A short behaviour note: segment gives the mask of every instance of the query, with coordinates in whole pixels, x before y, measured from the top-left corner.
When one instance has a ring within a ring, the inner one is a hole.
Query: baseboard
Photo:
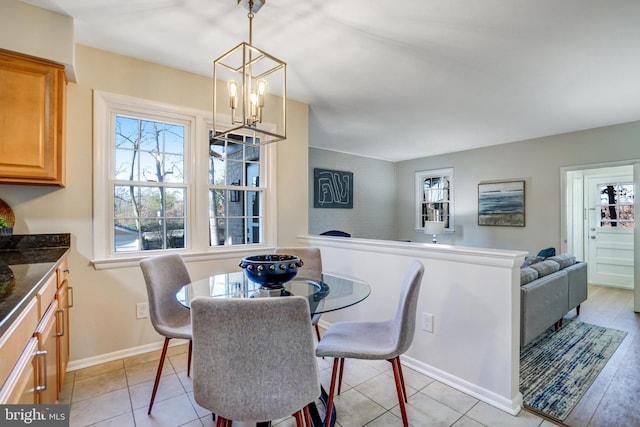
[[[67,368],[67,372],[73,371],[125,358],[153,351],[162,349],[164,341],[163,339],[162,341],[125,349],[113,352],[87,358],[69,361]],[[171,339],[169,346],[170,347],[182,345],[188,342],[187,340],[175,339]]]
[[[478,399],[511,415],[517,415],[523,408],[522,394],[519,391],[514,399],[509,399],[457,377],[410,357],[403,355],[401,359],[402,364],[410,368],[426,375],[436,380]]]
[[[523,408],[523,400],[522,395],[519,391],[514,399],[508,399],[493,392],[485,389],[441,370],[405,355],[401,355],[401,360],[402,364],[410,368],[426,375],[436,380],[452,387],[460,391],[476,398],[511,415],[517,415]],[[317,324],[321,329],[326,329],[332,324],[321,319]]]

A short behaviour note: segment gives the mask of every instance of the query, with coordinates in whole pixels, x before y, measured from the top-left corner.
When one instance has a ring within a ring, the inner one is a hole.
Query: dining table
[[[308,300],[311,314],[313,316],[350,307],[366,299],[371,294],[371,288],[368,283],[360,279],[341,274],[325,272],[311,276],[300,274],[280,287],[265,287],[249,279],[243,270],[214,275],[194,281],[184,286],[177,291],[176,298],[184,307],[189,307],[190,303],[195,297],[202,296],[217,298],[247,298],[278,297],[291,295],[302,296]],[[309,408],[313,427],[324,426],[326,414],[320,412],[316,404],[312,403]],[[326,408],[327,394],[325,389],[321,388],[320,402]],[[334,405],[331,415],[331,426],[335,424],[336,414]],[[259,427],[270,426],[269,422],[257,424]]]

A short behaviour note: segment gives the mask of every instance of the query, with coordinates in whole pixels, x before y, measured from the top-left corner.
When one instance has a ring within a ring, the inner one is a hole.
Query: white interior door
[[[584,240],[588,257],[588,269],[589,283],[633,289],[634,279],[634,234],[633,219],[635,215],[633,201],[634,197],[633,176],[610,175],[586,176],[585,189],[586,204],[588,214]]]

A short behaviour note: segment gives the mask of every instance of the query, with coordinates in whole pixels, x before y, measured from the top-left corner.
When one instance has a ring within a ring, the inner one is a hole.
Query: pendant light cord
[[[249,44],[253,46],[252,39],[252,22],[254,15],[253,10],[254,2],[253,0],[249,0],[249,12],[247,16],[248,16],[249,20]]]

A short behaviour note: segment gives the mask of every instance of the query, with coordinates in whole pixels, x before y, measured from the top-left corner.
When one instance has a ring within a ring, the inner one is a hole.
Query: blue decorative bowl
[[[242,259],[239,265],[245,272],[248,279],[264,287],[271,288],[281,288],[283,284],[293,279],[304,262],[299,257],[292,255],[282,255],[270,254],[268,255],[261,255],[249,256]]]

